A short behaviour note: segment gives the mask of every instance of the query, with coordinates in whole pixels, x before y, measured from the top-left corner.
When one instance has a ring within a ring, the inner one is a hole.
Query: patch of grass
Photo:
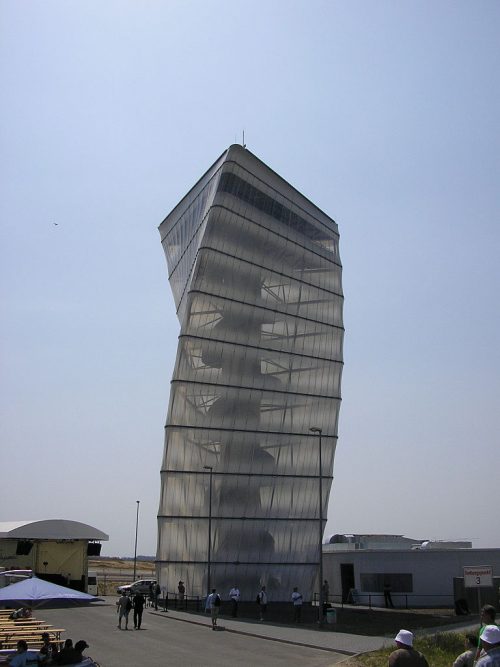
[[[415,640],[415,648],[419,651],[423,653],[431,667],[449,667],[458,655],[464,651],[465,634],[461,633],[438,633],[432,636],[418,637]],[[389,655],[395,650],[394,646],[359,656],[342,664],[350,667],[380,667],[387,664]]]

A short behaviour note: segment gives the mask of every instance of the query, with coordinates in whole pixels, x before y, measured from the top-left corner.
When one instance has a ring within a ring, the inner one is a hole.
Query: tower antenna
[[[242,147],[245,148],[246,148],[245,139],[245,132],[243,129],[242,134]]]

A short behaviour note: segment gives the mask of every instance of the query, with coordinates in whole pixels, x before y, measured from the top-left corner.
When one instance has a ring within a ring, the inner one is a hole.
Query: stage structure
[[[309,428],[322,429],[322,465],[323,515],[325,523],[332,478],[339,412],[343,338],[341,269],[337,224],[243,146],[233,145],[220,157],[159,226],[181,329],[172,383],[166,429],[158,523],[157,569],[160,582],[172,591],[182,579],[188,595],[205,595],[210,560],[210,584],[225,593],[237,583],[245,600],[253,600],[262,583],[267,585],[271,600],[289,600],[293,585],[310,598],[318,570],[319,495],[319,438]]]

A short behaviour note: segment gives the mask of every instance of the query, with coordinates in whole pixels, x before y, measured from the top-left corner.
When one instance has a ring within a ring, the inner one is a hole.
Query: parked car
[[[131,584],[119,586],[117,589],[118,594],[126,593],[130,593],[134,594],[139,592],[145,595],[149,595],[150,591],[150,587],[152,584],[156,586],[156,579],[142,579],[136,581]]]

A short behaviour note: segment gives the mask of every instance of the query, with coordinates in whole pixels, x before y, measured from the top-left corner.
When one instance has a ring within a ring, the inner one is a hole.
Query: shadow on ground
[[[337,608],[337,622],[331,625],[325,624],[321,630],[328,632],[335,632],[369,636],[392,636],[401,628],[407,628],[415,632],[429,628],[442,628],[444,632],[447,626],[455,625],[460,622],[466,622],[470,619],[471,625],[477,620],[475,616],[466,616],[457,617],[452,609],[431,609],[411,610],[389,609],[376,609],[349,607]],[[272,613],[266,619],[266,624],[294,627],[291,615],[275,608]],[[315,613],[306,616],[299,627],[303,629],[319,630]],[[242,613],[237,620],[251,624],[258,622],[254,615],[252,616]],[[220,617],[222,623],[225,618],[231,617],[223,611]],[[206,616],[205,614],[193,612],[193,617]]]

